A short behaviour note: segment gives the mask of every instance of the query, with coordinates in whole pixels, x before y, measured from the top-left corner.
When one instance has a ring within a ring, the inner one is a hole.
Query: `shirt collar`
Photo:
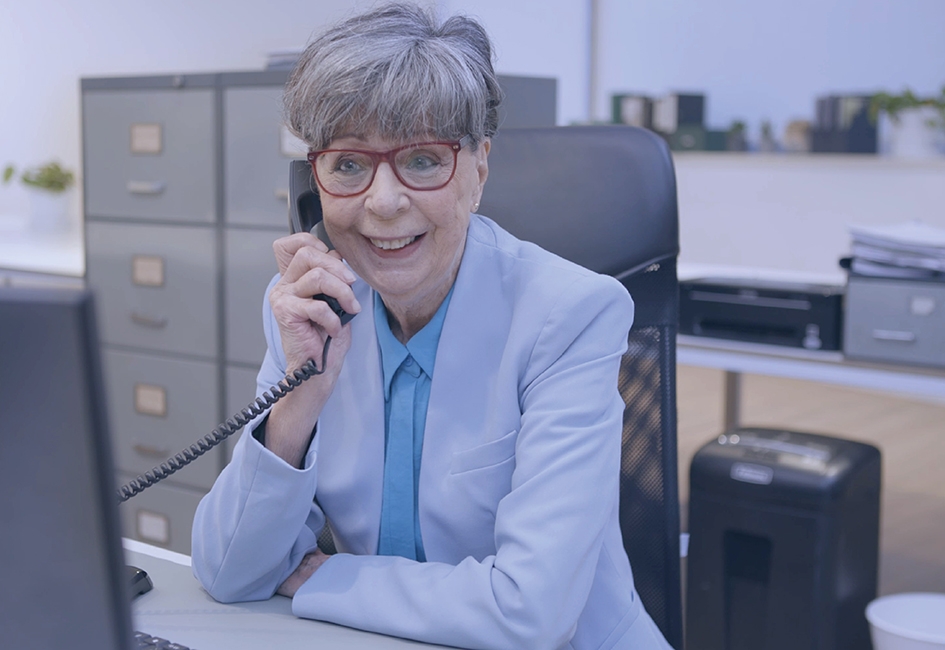
[[[388,321],[388,313],[378,292],[374,291],[374,313],[375,327],[381,355],[384,383],[385,399],[389,400],[391,383],[397,370],[408,356],[413,357],[425,374],[432,380],[438,343],[453,290],[451,286],[450,290],[431,320],[404,345],[392,334]]]

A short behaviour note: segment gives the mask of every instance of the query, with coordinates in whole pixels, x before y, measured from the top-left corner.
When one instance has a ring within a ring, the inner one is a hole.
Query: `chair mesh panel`
[[[337,552],[335,546],[330,524],[326,518],[326,524],[317,537],[317,546],[322,552],[328,555],[332,555]]]
[[[676,277],[674,264],[668,262],[623,280],[638,306],[634,326],[628,336],[628,349],[622,360],[619,378],[619,388],[626,405],[624,413],[620,492],[620,522],[624,543],[633,571],[635,585],[645,607],[672,646],[682,648],[682,638],[675,396]]]

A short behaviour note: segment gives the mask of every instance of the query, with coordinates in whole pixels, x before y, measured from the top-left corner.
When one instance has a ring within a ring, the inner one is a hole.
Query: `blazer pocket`
[[[467,450],[456,452],[452,455],[450,474],[454,475],[474,470],[487,468],[497,465],[514,458],[518,430],[514,430],[496,440]]]

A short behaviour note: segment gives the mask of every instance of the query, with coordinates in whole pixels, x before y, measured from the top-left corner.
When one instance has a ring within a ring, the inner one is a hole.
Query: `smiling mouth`
[[[411,244],[417,240],[420,236],[413,236],[391,240],[381,240],[369,238],[369,241],[376,247],[385,250],[397,250],[405,247]]]

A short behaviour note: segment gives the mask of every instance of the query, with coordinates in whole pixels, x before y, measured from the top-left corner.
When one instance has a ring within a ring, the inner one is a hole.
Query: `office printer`
[[[816,350],[841,350],[841,340],[844,287],[832,285],[751,279],[707,277],[680,281],[679,333],[707,337],[778,345]]]

